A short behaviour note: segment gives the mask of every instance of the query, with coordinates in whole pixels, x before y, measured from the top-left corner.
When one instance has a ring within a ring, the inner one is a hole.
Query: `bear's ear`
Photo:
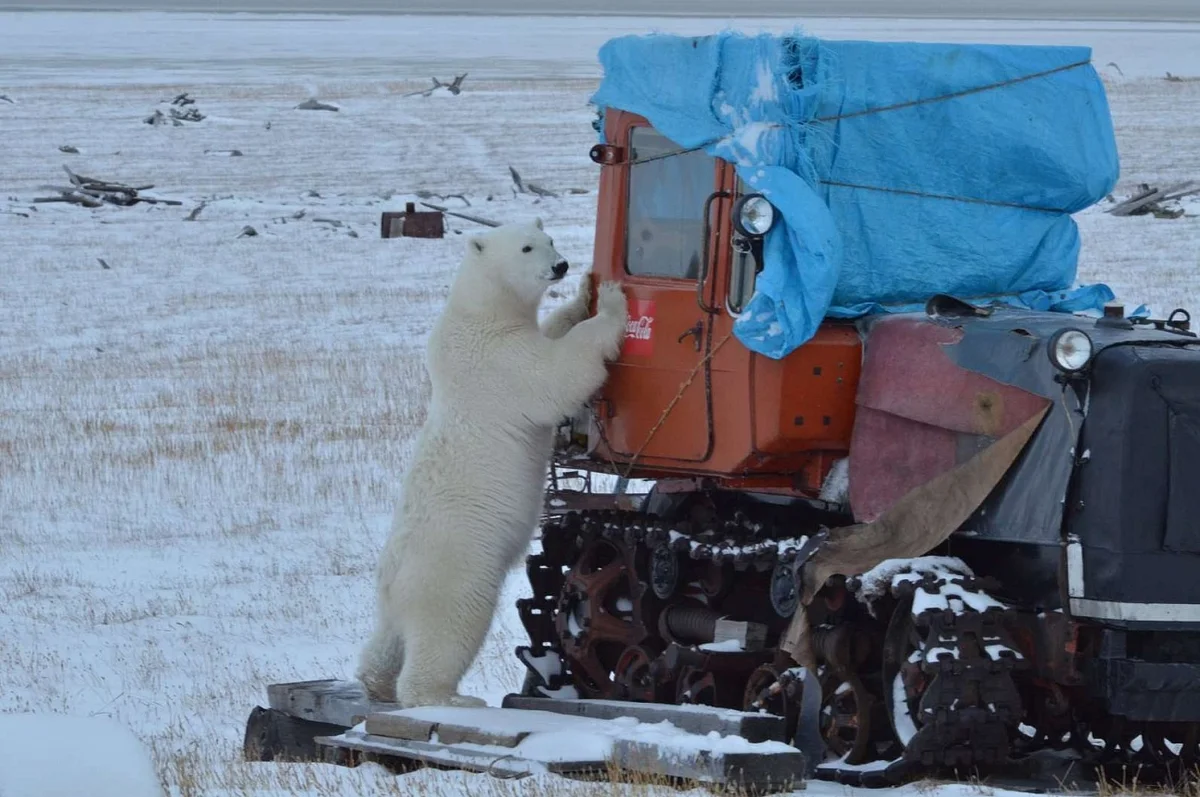
[[[544,229],[543,221],[541,217],[536,217],[534,220],[534,225],[540,230]]]
[[[484,250],[484,240],[479,236],[473,236],[468,239],[468,244],[475,253],[482,253]]]

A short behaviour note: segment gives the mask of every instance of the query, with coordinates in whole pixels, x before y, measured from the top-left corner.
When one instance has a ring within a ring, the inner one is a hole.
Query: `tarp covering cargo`
[[[1086,47],[879,43],[726,32],[700,39],[661,34],[610,39],[598,52],[605,76],[591,101],[600,109],[617,108],[640,115],[683,149],[700,149],[735,163],[743,181],[769,198],[781,217],[763,244],[765,264],[753,296],[733,330],[747,348],[778,359],[811,338],[824,317],[847,317],[919,306],[932,295],[945,292],[974,301],[1001,301],[1029,308],[1073,311],[1097,309],[1114,295],[1105,285],[1075,286],[1080,237],[1071,215],[1095,203],[1113,189],[1118,176],[1118,158],[1105,91]]]

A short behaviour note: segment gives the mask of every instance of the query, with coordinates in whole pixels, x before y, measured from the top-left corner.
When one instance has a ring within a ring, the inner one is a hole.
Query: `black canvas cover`
[[[1120,345],[1101,350],[1094,361],[1087,415],[1078,444],[1086,462],[1080,466],[1068,501],[1067,530],[1079,537],[1084,554],[1085,597],[1099,600],[1138,603],[1200,603],[1200,436],[1200,352],[1196,347]]]

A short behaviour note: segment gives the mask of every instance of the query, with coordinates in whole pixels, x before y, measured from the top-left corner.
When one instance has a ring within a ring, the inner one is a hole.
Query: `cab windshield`
[[[680,150],[679,146],[649,127],[636,127],[631,130],[630,160],[657,159],[631,165],[626,236],[626,270],[632,275],[696,280],[700,276],[704,244],[704,206],[715,185],[716,164],[713,157],[700,150],[662,157],[658,157]]]

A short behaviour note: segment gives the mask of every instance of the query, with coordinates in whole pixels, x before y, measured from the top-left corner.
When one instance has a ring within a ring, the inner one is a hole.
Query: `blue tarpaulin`
[[[727,32],[698,38],[661,34],[615,38],[598,52],[605,73],[592,104],[639,114],[681,148],[697,148],[735,163],[742,180],[772,201],[780,218],[764,242],[764,268],[733,332],[748,348],[773,358],[781,358],[812,337],[822,319],[920,307],[934,293],[1061,311],[1092,311],[1114,296],[1106,285],[1074,286],[1081,239],[1071,214],[1093,205],[1113,189],[1120,169],[1106,95],[1086,47],[857,42]]]

